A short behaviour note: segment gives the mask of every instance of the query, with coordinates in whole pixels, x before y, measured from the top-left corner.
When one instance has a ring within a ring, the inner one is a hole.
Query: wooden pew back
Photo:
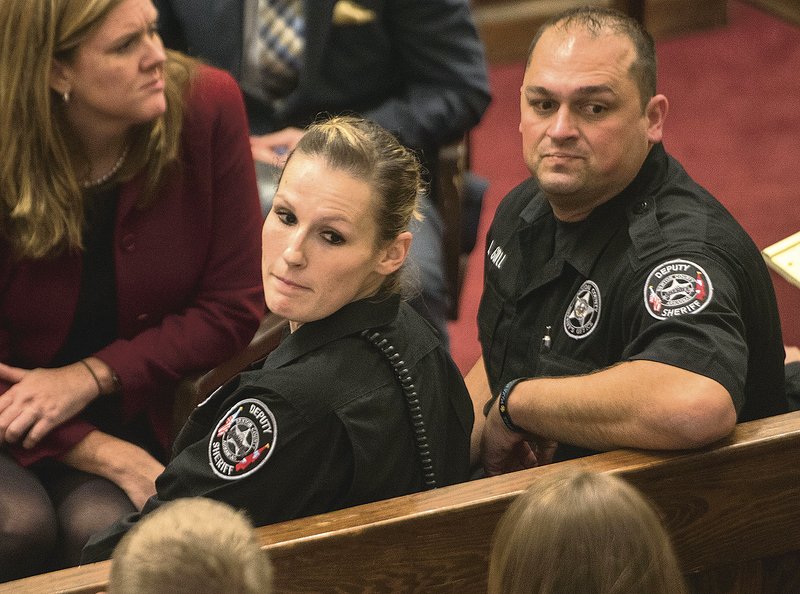
[[[621,475],[641,489],[660,508],[692,588],[698,592],[800,592],[800,411],[739,425],[730,437],[701,451],[665,453],[620,450],[558,464]],[[276,567],[276,592],[321,592],[325,591],[368,592],[485,592],[490,539],[499,517],[518,494],[558,468],[554,465],[421,493],[260,528],[258,532]],[[54,592],[93,593],[105,587],[110,563],[105,562],[34,577],[0,586],[0,592]]]

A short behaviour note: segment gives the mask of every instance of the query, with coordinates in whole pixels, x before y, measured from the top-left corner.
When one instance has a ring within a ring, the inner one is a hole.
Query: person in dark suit
[[[283,0],[155,0],[160,13],[159,27],[166,45],[200,57],[229,72],[241,83],[250,120],[253,155],[257,162],[276,163],[298,142],[302,129],[323,113],[355,112],[391,131],[407,146],[418,152],[432,179],[436,179],[437,152],[442,145],[459,138],[477,124],[490,100],[484,53],[465,0],[416,0],[398,3],[384,0],[310,0],[291,2]],[[411,302],[446,337],[445,315],[448,299],[444,278],[441,247],[442,226],[434,207],[435,195],[421,205],[426,220],[415,229],[411,260],[419,269],[422,302]],[[286,74],[276,67],[261,68],[258,52],[259,13],[266,3],[282,11],[296,9],[300,13],[302,50]]]

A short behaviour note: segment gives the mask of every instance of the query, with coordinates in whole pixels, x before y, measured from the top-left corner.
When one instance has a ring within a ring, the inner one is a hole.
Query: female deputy
[[[157,493],[142,509],[143,516],[168,500],[189,496],[207,496],[245,510],[257,526],[467,480],[472,409],[462,378],[433,329],[398,296],[399,273],[412,239],[407,227],[415,212],[420,180],[417,159],[385,130],[365,120],[339,116],[311,126],[288,159],[262,233],[262,278],[268,309],[289,319],[291,332],[257,370],[245,372],[224,386],[196,409],[176,441],[175,456],[157,481]],[[83,562],[108,557],[119,537],[141,516],[135,515],[92,540],[84,552]]]
[[[59,553],[62,563],[75,563],[88,536],[138,508],[155,492],[154,481],[170,443],[171,397],[176,381],[190,372],[213,367],[241,348],[253,334],[263,310],[262,291],[258,281],[258,199],[242,101],[236,83],[222,72],[202,67],[175,53],[165,53],[155,27],[157,12],[149,0],[4,0],[0,5],[0,449],[0,581],[49,568],[44,562]]]

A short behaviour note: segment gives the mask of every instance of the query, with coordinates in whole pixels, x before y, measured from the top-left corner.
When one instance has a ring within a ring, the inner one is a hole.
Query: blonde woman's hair
[[[142,519],[124,536],[113,553],[108,593],[113,594],[206,594],[269,594],[272,589],[272,567],[266,552],[260,547],[251,524],[244,514],[219,501],[199,497],[180,499],[167,503]]]
[[[79,182],[88,172],[88,160],[81,145],[67,123],[62,98],[49,87],[54,59],[68,63],[74,59],[79,45],[99,27],[108,15],[123,0],[1,0],[0,5],[0,234],[17,258],[42,258],[65,250],[82,248],[83,200]],[[141,171],[146,173],[140,206],[147,206],[153,199],[166,168],[178,158],[184,112],[183,97],[196,68],[196,61],[175,52],[167,52],[165,75],[166,113],[153,121],[136,127],[131,134],[127,159],[117,177],[125,182]]]
[[[369,184],[377,203],[374,212],[379,244],[391,242],[408,229],[412,218],[421,219],[418,207],[419,197],[425,190],[421,177],[421,166],[415,154],[400,143],[393,134],[369,120],[355,116],[343,115],[320,120],[309,126],[292,153],[321,157],[332,169],[340,170]],[[399,270],[386,278],[380,290],[382,294],[401,292],[400,274]]]
[[[558,594],[569,592],[588,594],[646,593],[651,594],[684,594],[686,589],[669,537],[657,514],[641,493],[628,483],[613,475],[566,470],[542,478],[515,500],[500,520],[493,538],[489,570],[489,594]]]

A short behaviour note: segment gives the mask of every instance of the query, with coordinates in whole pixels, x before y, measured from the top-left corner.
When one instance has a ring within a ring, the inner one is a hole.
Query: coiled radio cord
[[[431,452],[419,400],[412,377],[405,363],[393,345],[377,331],[367,329],[361,332],[361,336],[365,338],[383,354],[391,366],[395,375],[401,386],[406,401],[418,454],[421,465],[423,479],[426,489],[435,489],[437,485]]]

